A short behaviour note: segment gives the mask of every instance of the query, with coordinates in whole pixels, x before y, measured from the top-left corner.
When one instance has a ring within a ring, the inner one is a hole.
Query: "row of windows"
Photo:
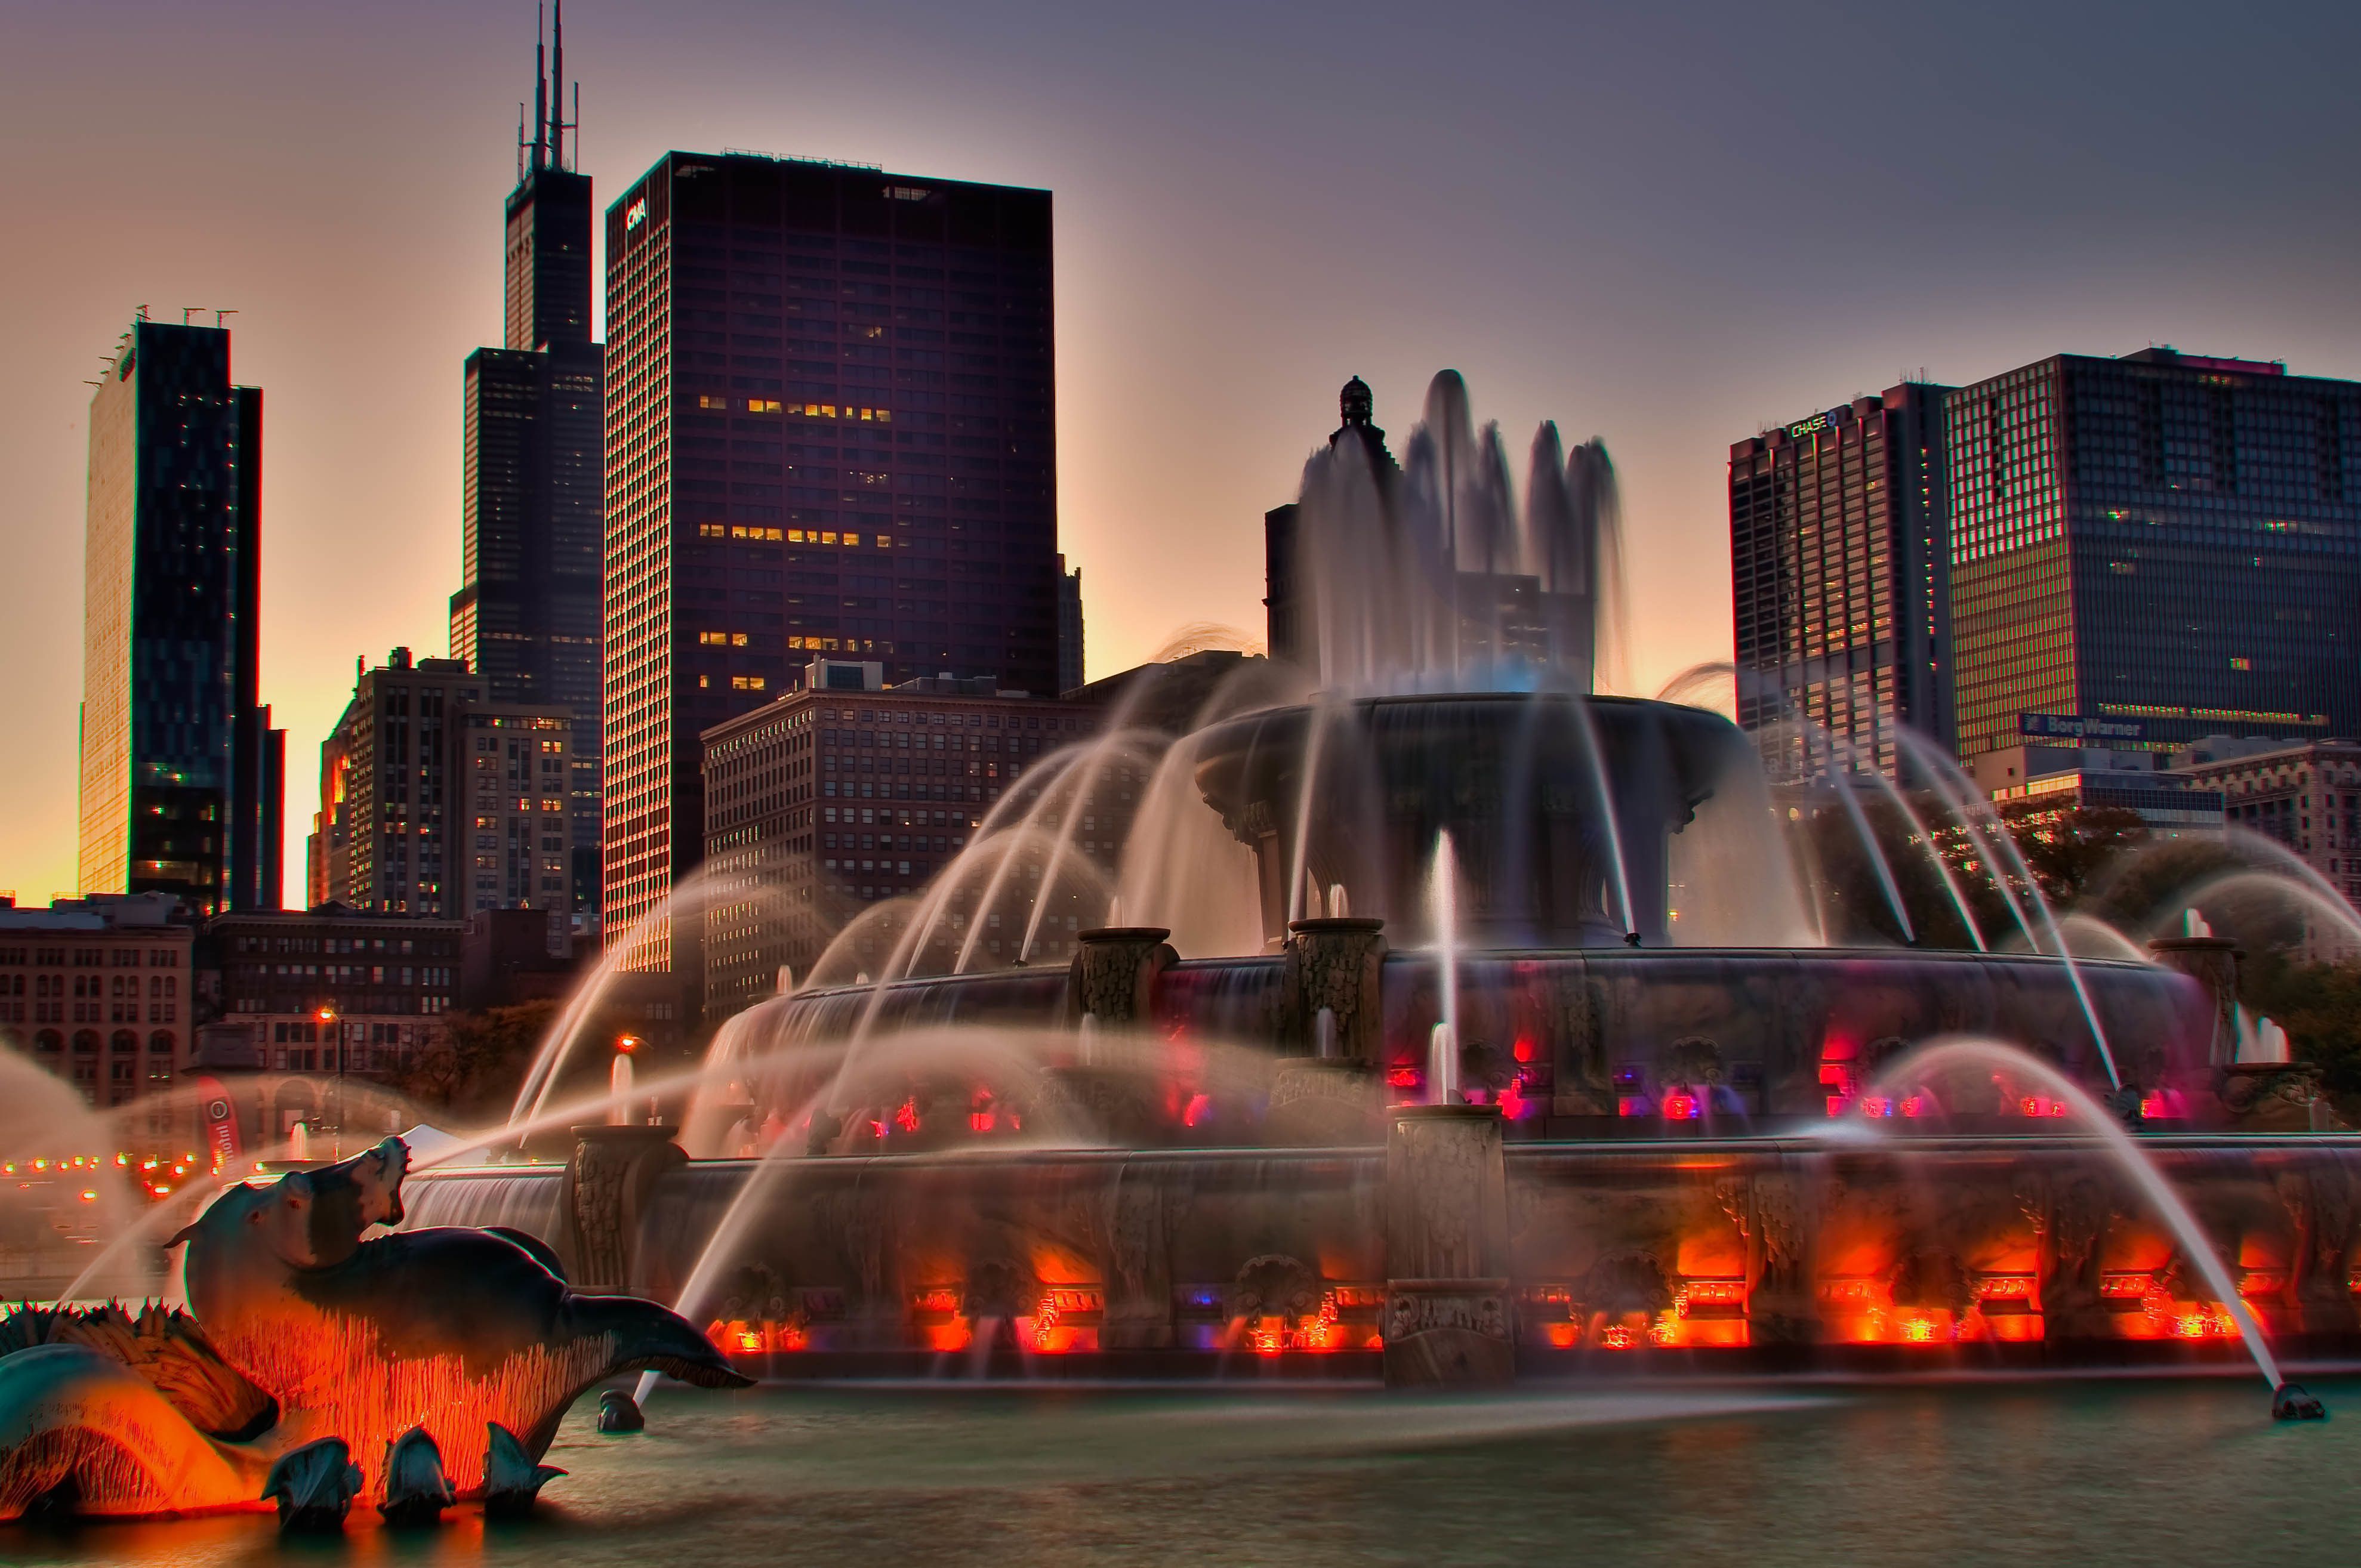
[[[0,967],[30,966],[48,968],[118,969],[142,968],[176,969],[181,965],[181,950],[176,948],[69,948],[61,947],[0,947]]]

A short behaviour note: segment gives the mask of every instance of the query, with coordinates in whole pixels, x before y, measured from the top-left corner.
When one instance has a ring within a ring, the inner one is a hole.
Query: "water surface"
[[[1640,1386],[1479,1397],[1403,1397],[1370,1389],[762,1388],[737,1395],[659,1389],[643,1435],[600,1438],[588,1400],[570,1418],[548,1461],[569,1469],[535,1520],[489,1525],[467,1508],[431,1533],[392,1534],[359,1519],[344,1539],[281,1544],[268,1515],[56,1531],[0,1528],[0,1562],[47,1564],[502,1563],[711,1568],[788,1563],[977,1563],[1027,1568],[1180,1562],[1239,1564],[1631,1563],[1882,1564],[2343,1561],[2356,1535],[2351,1478],[2361,1470],[2361,1382],[2313,1381],[2336,1418],[2324,1424],[2274,1426],[2260,1383],[2251,1377],[1838,1387]]]

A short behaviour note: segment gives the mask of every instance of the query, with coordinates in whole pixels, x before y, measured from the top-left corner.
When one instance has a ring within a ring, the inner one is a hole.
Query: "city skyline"
[[[1091,585],[1092,676],[1146,658],[1174,628],[1207,619],[1257,630],[1261,519],[1327,432],[1333,388],[1357,372],[1376,389],[1378,422],[1407,432],[1431,372],[1455,365],[1512,433],[1545,416],[1607,441],[1625,476],[1639,685],[1730,652],[1728,595],[1697,591],[1698,551],[1721,560],[1729,432],[1918,374],[1960,386],[2059,351],[2114,356],[2161,340],[2196,353],[2287,360],[2292,375],[2361,374],[2361,330],[2338,311],[2354,218],[2322,200],[2350,119],[2325,71],[2354,42],[2350,19],[2278,17],[2224,41],[2151,9],[1968,29],[1924,17],[1819,30],[1810,11],[1783,13],[1783,33],[1615,15],[1549,19],[1467,12],[1439,31],[1378,8],[1352,27],[1259,16],[1252,60],[1235,49],[1245,12],[1076,30],[1048,12],[989,21],[922,7],[853,23],[722,5],[669,21],[577,5],[567,73],[585,81],[585,172],[615,192],[669,148],[756,146],[1051,190],[1059,202],[1060,545]],[[319,744],[349,695],[346,661],[398,643],[435,648],[460,559],[460,417],[451,370],[497,317],[502,269],[481,214],[507,189],[522,8],[423,7],[398,39],[368,34],[383,21],[254,5],[270,40],[155,9],[123,52],[124,16],[43,11],[14,25],[43,79],[16,82],[0,116],[37,159],[17,203],[27,238],[2,267],[27,312],[0,431],[17,487],[6,525],[23,587],[0,643],[13,679],[0,703],[17,763],[0,788],[0,883],[30,902],[73,886],[74,703],[88,379],[132,309],[235,308],[240,378],[270,388],[262,686],[294,740],[290,794],[309,801]],[[1879,276],[1861,252],[1872,225],[1918,242],[1913,268]],[[1925,132],[1871,148],[1859,127],[1906,111]],[[1940,82],[1905,82],[1916,51],[1942,49],[1955,66]],[[101,82],[114,101],[98,132],[82,105]],[[365,47],[372,68],[358,87],[334,63]],[[307,813],[289,813],[291,891]],[[2170,81],[2242,83],[2212,94],[2158,86]],[[381,558],[357,594],[351,555]],[[158,178],[205,159],[207,179]]]

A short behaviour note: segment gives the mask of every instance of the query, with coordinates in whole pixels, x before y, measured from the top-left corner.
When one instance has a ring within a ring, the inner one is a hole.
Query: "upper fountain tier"
[[[1196,785],[1233,833],[1255,852],[1266,940],[1282,936],[1289,919],[1315,912],[1316,891],[1344,885],[1352,914],[1383,916],[1398,946],[1431,941],[1423,888],[1439,833],[1450,832],[1461,870],[1461,938],[1473,948],[1560,948],[1638,944],[1784,946],[1813,940],[1800,892],[1776,843],[1755,755],[1741,731],[1719,715],[1668,703],[1540,692],[1331,700],[1240,718],[1198,737]]]
[[[1617,520],[1615,477],[1602,445],[1594,441],[1564,454],[1554,424],[1542,423],[1531,444],[1528,481],[1520,503],[1498,424],[1475,427],[1462,378],[1445,369],[1429,386],[1423,416],[1398,466],[1375,423],[1370,389],[1356,377],[1341,393],[1342,425],[1307,465],[1298,502],[1272,515],[1273,652],[1304,666],[1323,689],[1360,695],[1525,689],[1590,691],[1598,667],[1602,625],[1612,631]]]

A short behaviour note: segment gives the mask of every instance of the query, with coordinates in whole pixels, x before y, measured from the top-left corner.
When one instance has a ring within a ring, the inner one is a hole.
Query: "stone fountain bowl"
[[[1426,883],[1439,833],[1450,833],[1460,869],[1460,932],[1467,947],[1568,948],[1664,941],[1673,842],[1713,803],[1736,811],[1767,804],[1753,748],[1729,719],[1703,709],[1649,700],[1536,692],[1380,697],[1268,710],[1217,726],[1200,736],[1196,784],[1230,830],[1257,855],[1266,938],[1275,942],[1304,902],[1293,893],[1305,873],[1320,889],[1345,885],[1352,914],[1381,916],[1396,946],[1430,941]]]

